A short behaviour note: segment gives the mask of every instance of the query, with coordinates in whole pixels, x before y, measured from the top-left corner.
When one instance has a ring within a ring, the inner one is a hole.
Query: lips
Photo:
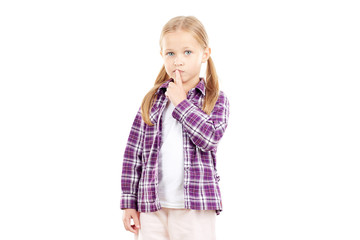
[[[185,71],[179,70],[180,74],[181,73]],[[172,71],[175,73],[176,70]],[[177,68],[177,70],[178,70],[178,69]]]

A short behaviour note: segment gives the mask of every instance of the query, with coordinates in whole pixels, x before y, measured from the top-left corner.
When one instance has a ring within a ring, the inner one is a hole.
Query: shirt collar
[[[198,89],[199,89],[202,94],[205,95],[206,88],[205,85],[205,81],[203,77],[198,78],[200,79],[199,83],[194,87]],[[168,86],[170,81],[173,81],[173,78],[169,78],[171,79],[166,80],[158,89],[156,93],[157,95],[160,91],[160,89],[166,89]]]

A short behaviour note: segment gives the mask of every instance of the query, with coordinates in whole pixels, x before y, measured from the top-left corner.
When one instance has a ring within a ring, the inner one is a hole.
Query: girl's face
[[[211,51],[210,47],[203,50],[199,44],[196,40],[190,33],[181,30],[171,33],[167,33],[164,37],[162,41],[162,49],[160,53],[164,61],[165,68],[168,75],[174,79],[175,79],[175,70],[177,69],[181,70],[180,74],[182,79],[183,86],[187,93],[191,88],[196,86],[199,81],[199,76],[201,68],[201,64],[206,62],[210,55]]]

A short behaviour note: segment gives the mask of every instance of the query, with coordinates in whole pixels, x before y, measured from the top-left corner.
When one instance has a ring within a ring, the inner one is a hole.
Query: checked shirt
[[[219,184],[220,178],[217,172],[216,165],[217,161],[216,156],[217,147],[228,125],[229,113],[229,101],[224,92],[220,90],[219,97],[213,110],[209,116],[201,109],[206,92],[205,81],[201,76],[199,83],[187,93],[187,99],[185,99],[176,106],[172,113],[173,117],[182,124],[183,131],[184,171],[184,198],[185,208],[197,210],[215,210],[218,216],[222,210],[222,202]],[[161,209],[158,194],[158,156],[161,145],[162,129],[161,118],[168,99],[165,94],[166,89],[172,77],[160,86],[156,93],[158,95],[150,111],[150,118],[154,126],[149,126],[142,120],[141,113],[141,107],[139,107],[131,128],[123,157],[123,163],[121,181],[121,194],[120,209],[133,208],[140,212],[153,212]]]

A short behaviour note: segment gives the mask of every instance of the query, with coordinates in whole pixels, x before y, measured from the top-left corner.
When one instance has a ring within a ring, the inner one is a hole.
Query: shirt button
[[[190,168],[191,167],[185,167],[185,171],[188,171]]]

